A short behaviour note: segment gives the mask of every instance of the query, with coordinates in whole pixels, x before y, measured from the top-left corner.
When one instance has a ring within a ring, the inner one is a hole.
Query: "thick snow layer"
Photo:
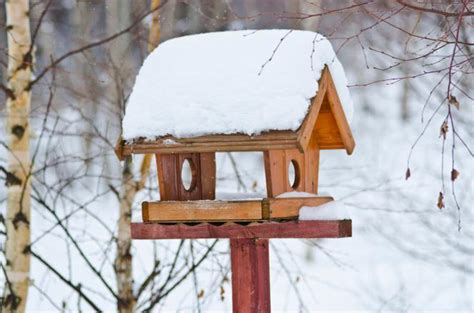
[[[292,191],[290,192],[286,192],[281,194],[276,197],[279,198],[304,198],[311,197],[324,196],[328,196],[330,195],[321,193],[315,194],[306,192]]]
[[[347,81],[342,66],[336,57],[329,41],[321,35],[310,31],[284,30],[245,30],[208,33],[177,38],[164,42],[147,57],[136,78],[123,121],[123,138],[127,140],[142,137],[150,139],[166,135],[171,135],[180,138],[211,134],[245,133],[251,135],[270,130],[297,130],[307,113],[311,98],[318,92],[318,81],[325,64],[328,65],[348,120],[352,115],[352,102],[347,86]]]
[[[325,204],[314,207],[307,207],[307,206],[300,208],[299,215],[299,220],[333,220],[350,219],[349,215],[348,215],[346,207],[344,203],[340,201],[332,201]]]

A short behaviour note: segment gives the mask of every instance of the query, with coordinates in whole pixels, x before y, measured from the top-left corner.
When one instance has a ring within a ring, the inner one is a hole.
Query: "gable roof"
[[[312,97],[316,95],[319,87],[318,82],[325,66],[329,67],[338,94],[345,112],[349,120],[352,114],[352,104],[343,68],[336,56],[329,41],[318,33],[308,31],[288,30],[246,30],[209,33],[181,37],[169,40],[159,45],[146,59],[140,70],[128,102],[123,120],[123,138],[128,141],[144,138],[153,140],[168,135],[178,138],[187,138],[207,135],[224,134],[236,134],[255,135],[274,130],[285,130],[296,131],[301,125],[308,111]]]
[[[183,138],[178,138],[168,135],[153,140],[137,139],[130,141],[120,140],[115,149],[117,156],[121,159],[130,154],[161,153],[219,152],[232,151],[260,151],[276,149],[292,149],[297,148],[301,151],[305,151],[312,137],[316,139],[320,149],[345,149],[347,153],[351,154],[355,146],[350,127],[340,100],[331,74],[326,65],[318,82],[319,88],[318,93],[312,98],[309,109],[302,123],[296,131],[286,130],[272,130],[258,135],[232,134],[220,134]]]

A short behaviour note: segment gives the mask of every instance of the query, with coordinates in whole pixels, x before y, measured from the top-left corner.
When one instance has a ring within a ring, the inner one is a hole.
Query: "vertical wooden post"
[[[269,239],[230,239],[231,247],[232,287],[233,305],[233,313],[270,313],[270,290],[269,255]]]

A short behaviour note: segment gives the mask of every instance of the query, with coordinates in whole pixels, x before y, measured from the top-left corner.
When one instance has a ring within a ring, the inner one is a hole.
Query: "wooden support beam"
[[[231,251],[232,283],[233,307],[233,313],[270,313],[270,282],[269,259],[269,244],[268,239],[230,239]]]
[[[200,223],[196,225],[182,224],[136,223],[132,223],[131,230],[133,239],[198,239],[219,238],[223,239],[256,238],[325,238],[334,238],[351,237],[352,231],[351,220],[324,220],[320,221],[297,221],[275,222],[270,221],[264,222],[245,224],[230,223],[218,224]]]
[[[176,138],[168,136],[152,141],[136,140],[125,144],[121,147],[117,146],[116,150],[121,149],[121,155],[152,153],[158,153],[162,154],[212,152],[252,151],[261,151],[275,149],[290,149],[297,148],[297,133],[289,131],[272,131],[263,134],[252,136],[240,134],[218,135],[214,135],[186,138]]]

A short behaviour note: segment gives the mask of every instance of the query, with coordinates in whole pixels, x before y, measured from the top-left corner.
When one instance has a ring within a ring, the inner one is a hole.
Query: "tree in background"
[[[7,98],[6,132],[8,137],[9,164],[7,169],[0,167],[6,177],[5,183],[8,195],[6,219],[6,244],[5,253],[6,263],[4,268],[5,274],[5,282],[2,306],[7,311],[24,312],[27,300],[30,273],[30,255],[28,251],[30,242],[31,207],[30,200],[31,168],[29,151],[30,129],[29,121],[31,94],[30,81],[31,83],[34,54],[30,31],[29,0],[5,2],[7,19],[8,57],[8,66],[7,87],[3,88]]]
[[[115,258],[114,267],[117,281],[118,295],[117,308],[119,312],[131,312],[135,311],[135,305],[137,301],[137,296],[133,290],[133,257],[131,252],[132,242],[130,225],[131,221],[133,202],[136,194],[145,187],[146,180],[148,176],[153,155],[145,155],[140,170],[140,178],[137,183],[134,179],[133,174],[132,157],[127,157],[123,164],[122,177],[122,189],[120,195],[120,210],[117,231],[117,253]],[[158,45],[160,40],[160,31],[159,10],[155,10],[160,6],[160,0],[151,0],[152,21],[150,25],[148,45],[148,53],[152,52]],[[126,51],[114,46],[114,51]],[[125,107],[124,103],[119,102],[120,107]],[[125,39],[125,44],[129,43]],[[121,62],[118,58],[116,61]]]

